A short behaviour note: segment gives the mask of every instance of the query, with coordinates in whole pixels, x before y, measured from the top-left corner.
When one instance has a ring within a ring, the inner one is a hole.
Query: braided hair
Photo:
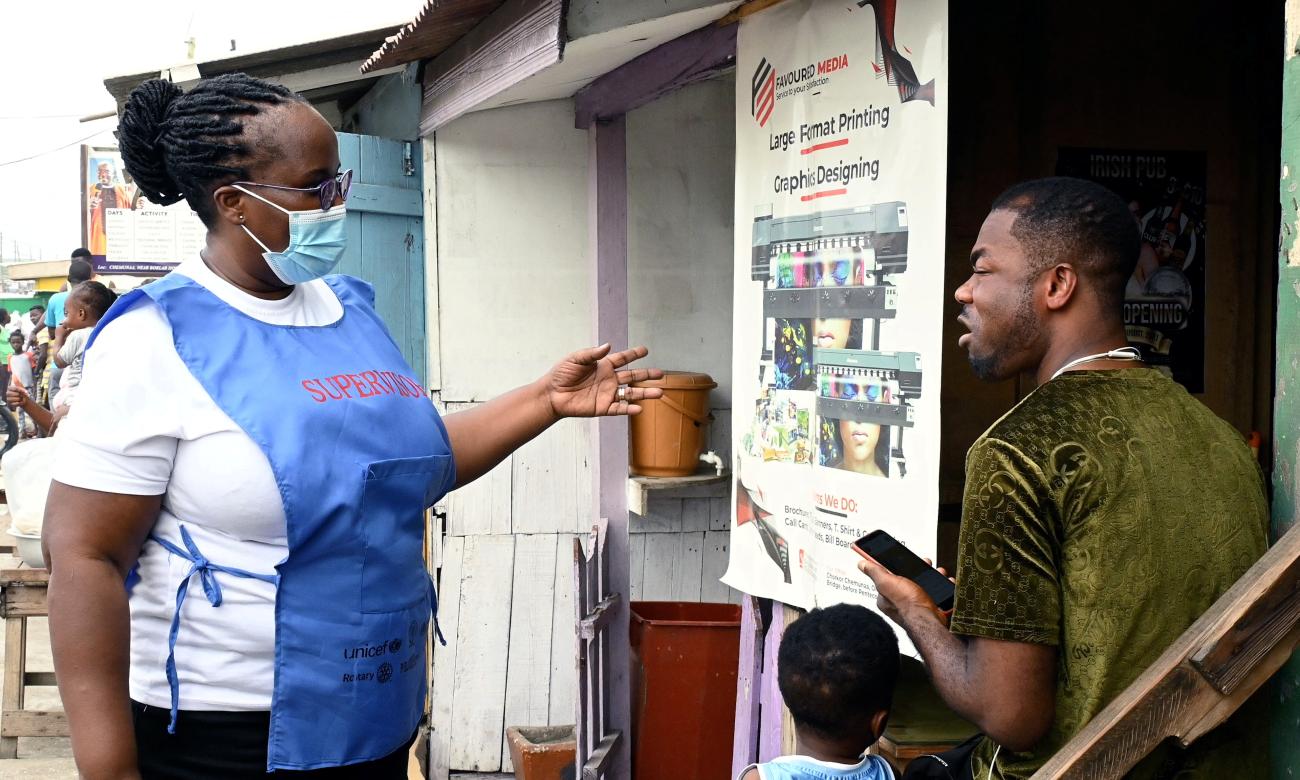
[[[169,81],[153,78],[132,90],[120,120],[117,136],[125,167],[145,197],[158,205],[169,205],[184,199],[209,228],[216,217],[211,191],[225,183],[247,177],[246,163],[251,149],[245,140],[243,117],[259,114],[267,106],[293,101],[302,102],[302,98],[286,88],[240,73],[232,73],[201,81],[187,93]]]

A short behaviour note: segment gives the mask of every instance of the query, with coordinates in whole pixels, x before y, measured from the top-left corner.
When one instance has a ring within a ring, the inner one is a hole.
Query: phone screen
[[[894,574],[910,579],[922,586],[941,609],[946,611],[952,608],[954,589],[950,581],[886,532],[877,529],[856,541],[853,546],[879,563]]]

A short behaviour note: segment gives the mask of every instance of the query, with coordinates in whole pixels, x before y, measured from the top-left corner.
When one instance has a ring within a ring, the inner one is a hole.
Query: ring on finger
[[[624,386],[619,386],[617,393],[617,400],[621,402],[627,401],[627,390],[628,388]]]

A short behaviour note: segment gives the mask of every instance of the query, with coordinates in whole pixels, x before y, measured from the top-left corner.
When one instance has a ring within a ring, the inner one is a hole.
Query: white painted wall
[[[537,378],[566,352],[587,345],[591,330],[589,310],[590,284],[587,268],[586,133],[574,128],[572,101],[562,100],[504,108],[467,115],[438,131],[436,138],[443,397],[451,401],[482,401]]]
[[[729,461],[730,444],[727,426],[731,404],[731,358],[733,215],[735,142],[734,119],[734,78],[731,74],[679,90],[627,114],[629,289],[629,335],[632,343],[644,343],[651,349],[653,364],[666,369],[708,372],[719,384],[711,400],[717,419],[709,444]]]

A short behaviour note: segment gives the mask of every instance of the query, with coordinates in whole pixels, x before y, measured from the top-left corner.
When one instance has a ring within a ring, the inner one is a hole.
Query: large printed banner
[[[116,148],[82,146],[82,187],[83,243],[92,253],[92,262],[98,274],[163,275],[187,257],[195,257],[204,245],[206,230],[199,219],[184,201],[163,208],[145,199],[126,172],[119,152]]]
[[[790,0],[743,20],[739,33],[737,76],[736,255],[734,305],[735,506],[726,583],[744,592],[807,608],[842,602],[874,604],[874,588],[856,569],[851,543],[871,530],[884,529],[920,555],[933,557],[938,499],[939,383],[942,320],[957,313],[944,287],[947,120],[947,0]]]
[[[1059,151],[1057,173],[1092,180],[1113,190],[1127,201],[1143,239],[1139,261],[1126,287],[1124,315],[1128,341],[1143,352],[1144,359],[1195,394],[1204,391],[1204,311],[1206,255],[1206,156],[1204,152],[1065,148]]]

